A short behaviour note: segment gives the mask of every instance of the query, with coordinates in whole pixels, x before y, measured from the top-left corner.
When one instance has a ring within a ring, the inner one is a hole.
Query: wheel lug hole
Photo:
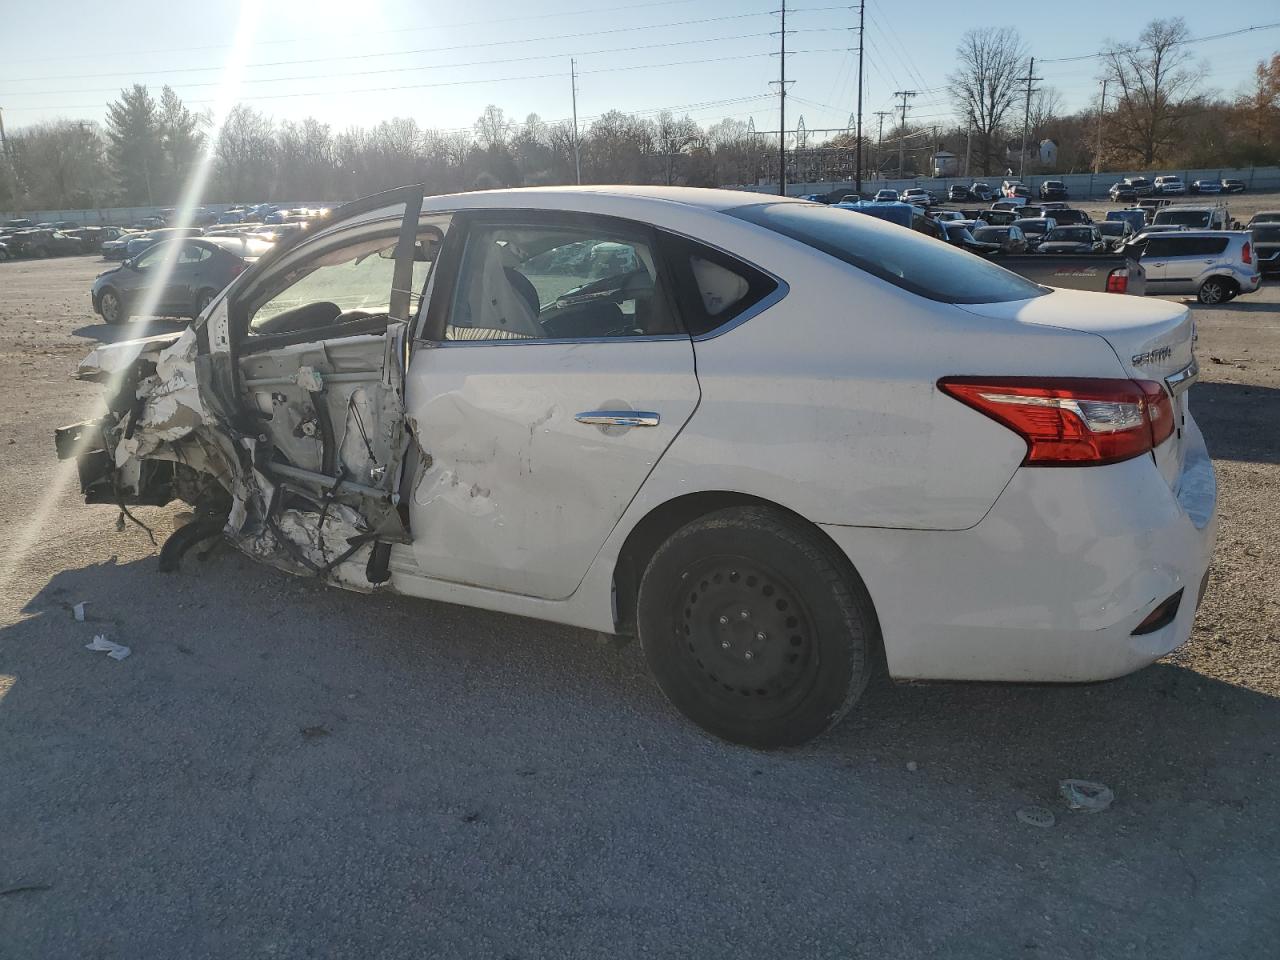
[[[744,659],[750,661],[754,659],[754,652],[749,650],[744,652]]]
[[[742,609],[739,613],[739,619],[746,620],[750,618],[750,611],[746,609]]]
[[[729,649],[731,645],[729,640],[722,640],[720,646],[721,644],[722,649]]]
[[[727,616],[723,615],[719,617],[719,623],[722,625],[726,625],[729,623],[729,619]]]
[[[767,640],[767,634],[762,631],[756,633],[755,638],[758,642],[763,642]]]

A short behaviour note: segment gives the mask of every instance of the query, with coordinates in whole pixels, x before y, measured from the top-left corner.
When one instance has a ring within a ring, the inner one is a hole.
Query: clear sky
[[[579,64],[578,116],[588,120],[608,109],[686,112],[704,124],[726,117],[753,118],[758,129],[776,129],[778,113],[769,82],[778,76],[779,0],[478,0],[469,4],[406,0],[272,0],[242,5],[231,0],[35,0],[0,0],[0,103],[7,128],[59,117],[100,120],[120,87],[140,81],[158,90],[166,82],[198,110],[213,102],[228,82],[235,97],[280,120],[314,116],[340,129],[404,115],[438,129],[469,128],[488,102],[500,105],[513,120],[534,111],[550,122],[571,116],[569,57]],[[1069,111],[1096,102],[1098,64],[1092,59],[1057,61],[1096,53],[1105,39],[1134,40],[1148,19],[1182,15],[1196,38],[1266,23],[1272,28],[1193,44],[1209,88],[1231,93],[1249,80],[1255,62],[1280,49],[1280,4],[1275,0],[1238,0],[1222,5],[1187,0],[1129,3],[1078,0],[1074,3],[918,0],[907,7],[888,0],[867,0],[864,103],[867,129],[875,130],[874,111],[890,109],[895,89],[917,89],[909,118],[946,124],[951,111],[944,87],[959,34],[971,26],[1016,26],[1026,41],[1044,85],[1058,88]],[[790,0],[788,19],[789,128],[800,114],[809,130],[844,127],[855,104],[857,6],[824,0]],[[253,42],[238,78],[225,76],[231,45],[244,16]]]

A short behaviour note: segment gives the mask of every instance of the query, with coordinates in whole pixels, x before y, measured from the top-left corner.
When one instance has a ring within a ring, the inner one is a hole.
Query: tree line
[[[470,130],[440,131],[403,117],[338,131],[316,118],[277,121],[250,106],[238,104],[215,131],[208,116],[191,110],[167,85],[157,97],[138,83],[110,103],[102,123],[58,119],[14,131],[0,164],[0,209],[58,209],[174,205],[195,168],[208,155],[213,167],[202,202],[251,202],[265,199],[344,200],[414,181],[438,193],[490,187],[571,183],[580,175],[583,183],[671,183],[696,186],[744,185],[777,177],[778,137],[731,118],[706,126],[666,111],[647,117],[611,110],[576,133],[569,121],[547,122],[534,113],[517,122],[496,105],[487,107]],[[911,172],[927,173],[928,155],[940,148],[969,158],[973,176],[1003,173],[1027,123],[1029,145],[1050,138],[1059,146],[1056,169],[1035,172],[1221,167],[1280,164],[1280,53],[1259,64],[1249,88],[1230,99],[1207,91],[1182,19],[1152,21],[1133,44],[1108,43],[1096,59],[1108,89],[1106,102],[1071,114],[1061,111],[1061,98],[1051,86],[1035,89],[1028,109],[1024,79],[1030,66],[1027,45],[1011,27],[971,30],[962,37],[947,87],[959,121],[945,129],[902,123],[887,131],[884,145],[863,142],[867,176],[896,173],[896,142],[911,143]],[[811,152],[853,151],[854,135],[846,132],[804,147]],[[793,175],[807,168],[795,150]]]

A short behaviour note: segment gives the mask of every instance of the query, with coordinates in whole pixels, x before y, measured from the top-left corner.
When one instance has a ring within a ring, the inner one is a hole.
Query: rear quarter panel
[[[694,343],[702,398],[697,411],[655,469],[628,513],[632,523],[655,505],[682,494],[706,490],[731,490],[770,499],[818,523],[917,529],[965,529],[977,523],[991,507],[1025,455],[1025,444],[1015,434],[936,390],[937,379],[950,375],[1120,376],[1117,357],[1103,339],[1089,334],[975,316],[954,306],[918,297],[786,238],[744,225],[720,245],[780,276],[790,289],[782,301],[737,327]]]

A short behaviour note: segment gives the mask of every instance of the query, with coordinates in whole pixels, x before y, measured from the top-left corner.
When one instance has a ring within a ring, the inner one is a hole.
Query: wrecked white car
[[[271,565],[358,591],[390,590],[639,637],[660,686],[678,708],[715,735],[761,747],[799,743],[828,729],[852,706],[880,661],[895,678],[1081,681],[1117,676],[1153,661],[1188,637],[1213,546],[1214,473],[1186,399],[1196,374],[1190,316],[1184,305],[1047,289],[914,232],[826,206],[724,191],[606,187],[495,191],[427,199],[412,187],[353,204],[245,270],[183,334],[99,347],[77,374],[105,385],[107,414],[58,431],[58,454],[76,458],[86,500],[119,507],[187,501],[196,516],[161,548],[161,566],[172,570],[188,547],[218,536]]]

